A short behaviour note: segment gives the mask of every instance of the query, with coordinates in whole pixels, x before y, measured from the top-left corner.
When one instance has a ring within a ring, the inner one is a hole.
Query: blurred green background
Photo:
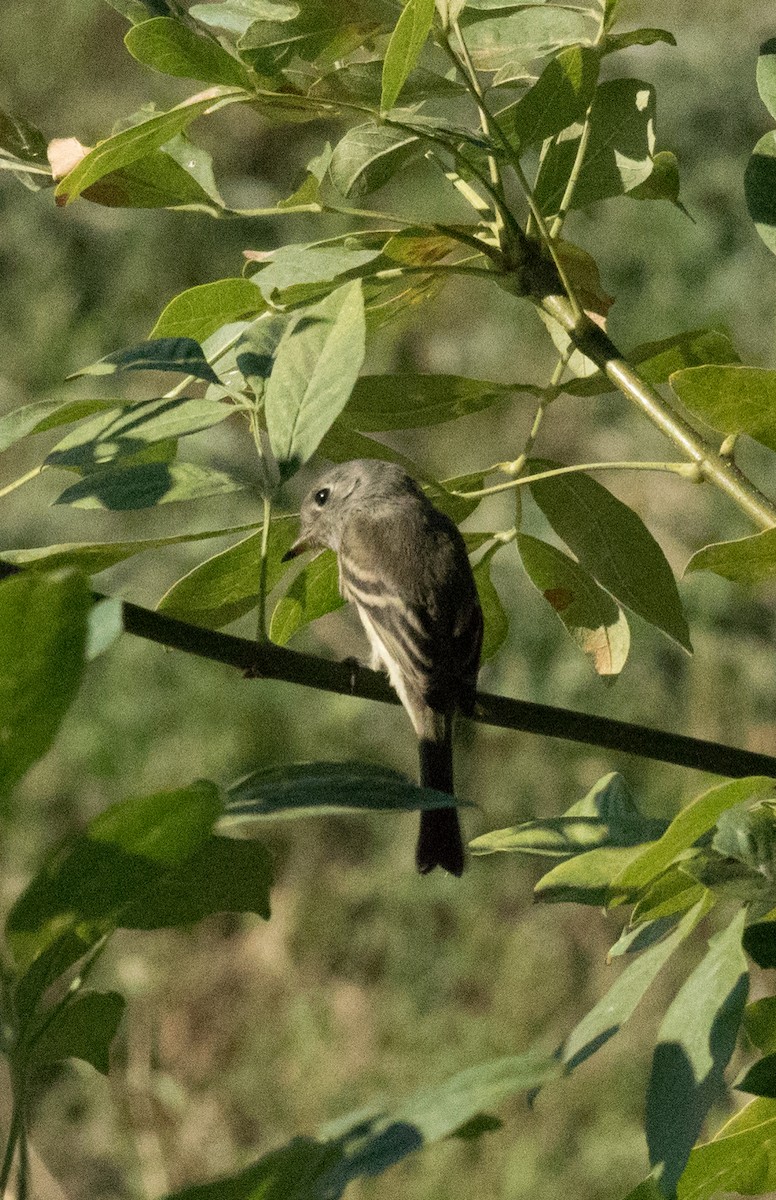
[[[101,969],[101,983],[118,986],[131,1000],[110,1082],[70,1064],[39,1099],[33,1141],[74,1200],[151,1196],[234,1169],[263,1152],[379,1095],[403,1093],[490,1057],[558,1043],[610,983],[605,951],[617,935],[618,918],[580,909],[530,906],[537,867],[505,855],[474,861],[461,881],[413,872],[414,817],[299,821],[269,833],[277,874],[272,922],[223,917],[180,934],[121,935]],[[609,327],[624,346],[702,325],[727,325],[745,361],[773,367],[776,265],[747,218],[741,181],[749,152],[770,125],[753,80],[759,42],[774,34],[770,4],[625,2],[622,15],[634,24],[668,25],[680,44],[622,53],[606,69],[652,80],[658,87],[658,145],[678,152],[689,220],[667,204],[614,201],[570,220],[567,234],[597,256],[606,290],[616,296]],[[226,782],[265,762],[356,756],[414,772],[416,749],[403,712],[266,683],[126,637],[95,663],[53,751],[25,780],[3,838],[0,891],[6,907],[55,841],[115,800],[203,776]],[[111,211],[83,202],[58,211],[49,192],[33,195],[7,177],[0,182],[0,252],[4,297],[0,337],[0,412],[81,387],[61,382],[68,371],[146,337],[164,303],[185,287],[240,273],[242,250],[322,237],[334,227],[303,217],[234,223],[186,213]],[[512,620],[508,644],[480,680],[487,690],[613,715],[769,752],[776,746],[776,700],[772,592],[755,595],[702,574],[681,584],[697,652],[692,660],[635,618],[632,659],[615,688],[603,688],[523,575],[511,546],[498,559],[494,577]],[[475,1195],[511,1200],[536,1196],[618,1197],[645,1172],[646,1154],[640,1129],[650,1041],[673,978],[660,981],[626,1031],[568,1081],[504,1108],[505,1128],[474,1143],[448,1142],[351,1191],[354,1197],[458,1200]],[[36,121],[48,136],[75,136],[88,144],[150,99],[163,109],[193,89],[140,68],[122,49],[125,21],[99,0],[4,0],[0,64],[0,105]],[[458,760],[459,791],[479,806],[465,817],[469,834],[563,811],[608,770],[622,770],[646,811],[668,814],[709,781],[697,774],[534,737],[461,727]],[[369,369],[443,371],[495,379],[545,379],[553,361],[549,340],[528,306],[486,287],[455,284],[412,318],[386,327],[370,350]],[[3,547],[115,538],[256,519],[256,494],[129,516],[48,507],[57,490],[45,477],[3,500]],[[255,114],[233,109],[193,132],[213,152],[223,192],[237,206],[268,204],[288,193],[329,132],[321,125],[269,128]],[[702,543],[748,532],[743,518],[713,491],[642,473],[605,481],[642,514],[678,571]],[[558,405],[538,449],[564,461],[665,456],[666,445],[621,397]],[[519,451],[531,414],[518,402],[396,443],[439,475],[464,472]],[[102,589],[151,604],[203,554],[201,546],[137,559],[100,577]],[[298,643],[337,656],[364,651],[356,620],[342,611],[322,621]],[[253,469],[235,430],[202,437],[201,456]],[[41,459],[40,440],[0,461],[0,487]],[[493,502],[473,517],[471,527],[497,528],[509,519],[507,501]],[[404,209],[422,201],[431,177],[421,174],[392,196]],[[768,487],[757,453],[744,464]],[[305,481],[288,491],[291,508]]]

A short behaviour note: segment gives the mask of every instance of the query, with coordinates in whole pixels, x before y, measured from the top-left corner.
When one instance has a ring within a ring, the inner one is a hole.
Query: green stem
[[[14,1095],[14,1103],[9,1131],[2,1163],[0,1167],[0,1200],[4,1200],[9,1183],[20,1135],[20,1110]]]
[[[482,131],[487,138],[491,139],[491,128],[490,117],[484,102],[484,93],[460,28],[459,22],[455,18],[451,24],[459,47],[460,59],[453,50],[446,35],[444,39],[445,48],[455,64],[463,73],[475,97],[477,103]],[[491,183],[503,200],[504,194],[504,187],[499,165],[494,155],[488,154],[488,163]],[[493,224],[493,233],[500,247],[502,241],[503,230],[506,224],[502,205],[497,205],[495,211],[496,218]]]
[[[20,477],[0,489],[0,498],[4,497],[31,480],[41,473],[44,468],[44,464],[39,464]]]
[[[257,641],[264,644],[269,640],[268,636],[266,615],[267,575],[267,556],[270,530],[271,526],[272,503],[270,497],[266,495],[263,498],[263,520],[259,580]]]
[[[698,481],[698,470],[692,463],[665,462],[618,461],[580,464],[556,468],[533,475],[519,477],[491,487],[470,492],[453,491],[451,494],[467,499],[477,499],[496,494],[553,477],[575,473],[606,470],[639,470],[669,472],[694,481]]]
[[[564,296],[558,295],[543,295],[539,301],[543,309],[563,326],[578,350],[595,362],[617,388],[642,410],[650,420],[693,464],[701,478],[706,479],[726,494],[763,530],[776,526],[776,504],[756,488],[734,463],[702,438],[624,358],[619,350],[607,335],[587,317],[575,318]]]
[[[232,336],[211,358],[207,360],[211,366],[218,361],[235,346],[243,335],[242,330]],[[198,382],[197,377],[190,375],[185,377],[182,381],[164,395],[163,399],[172,399],[183,393],[186,389],[194,383]]]
[[[388,281],[415,274],[462,274],[480,276],[486,276],[493,280],[494,272],[491,267],[480,267],[467,265],[466,262],[449,264],[442,263],[419,266],[405,266],[380,270],[374,273],[361,276],[365,280],[373,280]]]
[[[523,469],[536,441],[547,407],[555,400],[562,390],[560,385],[563,374],[573,351],[573,346],[570,341],[568,346],[557,362],[545,393],[540,399],[535,412],[533,422],[522,451],[518,458],[512,462],[499,464],[499,468],[510,475],[517,476]]]

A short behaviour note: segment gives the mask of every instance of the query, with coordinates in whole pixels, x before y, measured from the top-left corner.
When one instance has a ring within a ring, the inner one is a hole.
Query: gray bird
[[[464,541],[454,522],[433,506],[416,482],[402,468],[386,462],[362,459],[340,464],[319,479],[301,505],[300,535],[285,558],[319,547],[330,547],[338,556],[340,593],[354,602],[371,644],[373,669],[384,669],[409,715],[419,739],[421,784],[453,795],[452,728],[455,711],[472,714],[482,641],[483,619]],[[457,811],[452,807],[422,811],[416,858],[418,870],[425,875],[439,865],[456,876],[463,872],[464,854]]]

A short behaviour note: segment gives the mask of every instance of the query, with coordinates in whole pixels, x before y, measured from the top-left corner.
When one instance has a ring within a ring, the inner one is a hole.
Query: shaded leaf
[[[633,79],[616,79],[599,85],[592,105],[589,137],[585,157],[575,185],[571,208],[578,209],[607,198],[625,194],[646,180],[653,170],[655,103],[654,89],[649,84]],[[545,215],[556,213],[559,209],[576,156],[582,132],[580,124],[578,136],[565,138],[554,143],[543,159],[535,184],[535,197]]]
[[[503,546],[502,542],[497,541],[486,551],[473,568],[473,573],[484,620],[484,629],[481,654],[481,661],[486,662],[496,653],[506,639],[509,628],[509,619],[491,578],[490,570],[493,557]]]
[[[520,152],[557,134],[583,117],[594,96],[598,76],[599,56],[595,50],[576,45],[561,51],[547,66],[535,84],[515,103],[497,114],[498,125],[509,142]]]
[[[756,78],[759,95],[772,117],[776,118],[776,39],[771,38],[761,45],[756,70]]]
[[[385,125],[370,123],[351,128],[335,147],[329,169],[331,180],[338,191],[347,197],[362,197],[380,188],[401,169],[421,152],[420,139],[414,134]]]
[[[745,802],[761,799],[773,792],[774,781],[764,777],[750,777],[718,785],[697,797],[678,813],[659,840],[648,847],[623,871],[616,881],[616,887],[626,892],[644,888],[668,867],[681,852],[689,848],[704,834],[711,830],[725,811]]]
[[[630,645],[630,632],[625,614],[608,593],[604,591],[585,569],[551,544],[520,533],[517,540],[522,562],[530,579],[545,598],[579,647],[589,657],[596,672],[603,677],[615,678],[625,665]]]
[[[745,913],[739,912],[726,929],[711,938],[706,956],[688,977],[668,1010],[659,1030],[647,1098],[646,1133],[651,1162],[665,1196],[673,1195],[710,1107],[717,1099],[724,1086],[724,1071],[734,1050],[748,991],[747,965],[740,945]]]
[[[364,306],[360,283],[356,280],[338,289],[319,304],[304,311],[286,331],[279,344],[273,369],[265,391],[265,409],[269,440],[283,478],[288,478],[315,452],[322,438],[346,404],[358,375],[365,353]]]
[[[163,150],[156,150],[121,168],[111,171],[82,191],[83,199],[108,207],[159,208],[183,209],[206,212],[214,216],[220,216],[225,208],[213,181],[209,155],[180,135],[166,144]],[[179,143],[183,143],[186,153],[181,155]]]
[[[45,1013],[38,1023],[43,1027],[37,1036],[34,1027],[31,1032],[34,1041],[27,1061],[36,1066],[55,1063],[68,1058],[78,1058],[87,1062],[104,1075],[109,1074],[109,1053],[111,1044],[117,1032],[125,1006],[125,999],[116,992],[103,992],[91,991],[75,995],[50,1021]]]
[[[50,570],[66,567],[74,567],[88,575],[96,574],[138,553],[167,546],[225,536],[258,528],[256,523],[194,533],[186,533],[164,537],[122,542],[92,543],[69,543],[36,548],[3,551],[0,555],[1,560],[21,566],[36,564]]]
[[[475,412],[480,412],[519,389],[534,395],[542,390],[530,385],[512,386],[451,375],[428,375],[407,373],[394,375],[371,375],[358,378],[343,415],[344,420],[359,430],[378,431],[432,426]]]
[[[162,312],[149,336],[150,339],[168,338],[173,339],[186,338],[202,343],[223,325],[241,319],[260,315],[267,307],[260,291],[252,281],[244,278],[231,278],[215,281],[188,289],[172,299]]]
[[[147,508],[161,504],[196,499],[241,490],[245,485],[222,472],[185,462],[152,463],[95,471],[63,491],[54,503],[71,505],[81,508],[102,508],[119,511]]]
[[[393,108],[410,73],[416,65],[421,51],[431,30],[435,8],[434,0],[407,0],[387,46],[383,63],[380,108],[385,111]]]
[[[304,284],[332,282],[339,276],[356,272],[380,256],[381,246],[375,249],[348,246],[302,245],[284,245],[272,253],[271,260],[251,278],[267,301],[272,300],[275,293]],[[287,303],[287,297],[282,295],[282,302]]]
[[[261,556],[262,531],[260,526],[256,532],[195,567],[170,587],[159,603],[158,609],[168,615],[208,628],[221,628],[257,607]],[[267,590],[271,591],[289,567],[281,561],[297,535],[298,517],[278,517],[271,522],[267,550]]]
[[[50,747],[61,723],[78,690],[84,665],[88,615],[91,599],[85,580],[74,572],[58,572],[50,574],[37,573],[12,577],[0,583],[0,797],[5,797],[26,772]]]
[[[377,109],[381,106],[383,64],[379,59],[366,62],[349,62],[321,79],[311,88],[311,95],[363,103]],[[410,105],[432,98],[464,95],[466,90],[461,83],[423,68],[412,70],[402,86],[401,96],[404,103]]]
[[[631,924],[636,927],[669,917],[687,910],[703,898],[706,888],[682,867],[685,865],[681,862],[672,866],[647,887],[634,907],[631,917]]]
[[[747,207],[750,216],[760,237],[771,252],[776,254],[776,131],[772,130],[759,139],[747,164],[744,175],[744,188]]]
[[[742,1073],[736,1081],[734,1085],[738,1090],[760,1096],[776,1099],[776,1053],[771,1053],[760,1059]]]
[[[671,569],[660,547],[638,515],[594,479],[580,473],[543,480],[530,485],[533,497],[557,534],[568,546],[586,570],[621,603],[675,640],[687,650],[691,650],[688,627]],[[532,473],[552,469],[556,464],[541,460],[532,460],[528,466]]]
[[[87,375],[103,376],[126,370],[148,370],[190,375],[210,383],[220,383],[219,378],[205,358],[200,344],[189,337],[163,337],[120,351],[116,351],[68,376],[72,379]]]
[[[625,867],[639,855],[640,846],[618,847],[602,846],[578,855],[559,864],[541,878],[535,886],[534,891],[537,900],[552,903],[566,902],[587,904],[599,907],[608,903],[620,894],[613,886]]]
[[[6,925],[7,939],[17,965],[24,969],[67,931],[91,944],[120,925],[123,910],[147,893],[166,872],[181,865],[203,846],[223,808],[219,791],[213,783],[199,781],[186,788],[123,801],[110,807],[88,824],[85,833],[71,837],[55,850],[12,907]]]
[[[776,1052],[776,996],[767,996],[751,1003],[747,1006],[744,1019],[744,1028],[748,1039],[762,1054],[770,1054]]]
[[[670,31],[660,28],[648,27],[630,30],[615,34],[608,34],[604,46],[605,54],[628,48],[635,45],[649,46],[660,42],[676,47],[676,38]]]
[[[162,16],[134,25],[124,37],[125,45],[134,58],[152,69],[171,76],[199,79],[209,83],[252,89],[252,79],[246,68],[211,37],[204,36],[178,20]]]
[[[56,197],[60,203],[69,204],[88,187],[113,171],[126,167],[156,150],[182,131],[197,117],[231,103],[250,99],[250,95],[243,90],[229,90],[215,87],[206,96],[192,97],[169,111],[150,118],[99,143],[61,180],[56,189]]]
[[[339,576],[336,556],[333,551],[327,550],[319,554],[297,574],[286,593],[278,602],[273,612],[270,627],[270,639],[280,645],[285,645],[299,630],[318,618],[343,606],[345,602],[339,593]]]
[[[41,131],[27,120],[0,109],[0,170],[10,170],[19,181],[30,190],[35,191],[52,185],[53,181],[47,155],[47,140]]]
[[[4,451],[26,436],[71,423],[94,413],[114,408],[119,402],[115,400],[91,399],[73,401],[39,401],[20,407],[0,418],[0,451]]]
[[[48,466],[90,471],[114,460],[134,455],[150,444],[195,433],[211,427],[232,415],[234,410],[222,402],[180,396],[140,402],[96,417],[79,425],[51,450],[43,462]]]
[[[512,71],[526,70],[536,58],[548,55],[567,45],[592,45],[597,33],[597,15],[584,10],[558,7],[554,5],[517,6],[492,13],[489,6],[479,13],[470,3],[460,16],[467,46],[476,68],[487,71],[496,71],[508,65]]]
[[[776,372],[759,368],[734,365],[704,365],[680,371],[670,377],[671,387],[685,406],[713,428],[728,434],[746,433],[771,449],[776,449]]]
[[[562,1058],[570,1070],[577,1067],[605,1044],[631,1016],[643,996],[668,960],[699,923],[708,910],[706,905],[702,900],[682,920],[673,932],[661,942],[653,945],[625,967],[604,996],[576,1027],[564,1044]]]
[[[397,772],[375,765],[356,762],[311,762],[259,769],[230,786],[224,821],[228,826],[270,819],[286,819],[351,811],[410,811],[450,807],[450,794],[418,786]],[[452,802],[460,806],[469,803],[455,798]]]
[[[685,572],[709,570],[726,579],[747,584],[755,584],[770,580],[776,573],[776,529],[769,529],[760,533],[736,540],[708,545],[695,553],[688,563]]]

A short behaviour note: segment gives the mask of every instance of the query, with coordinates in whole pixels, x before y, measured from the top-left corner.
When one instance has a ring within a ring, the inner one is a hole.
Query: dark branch
[[[732,778],[758,774],[776,777],[776,758],[721,744],[579,712],[486,693],[478,693],[475,720],[484,724],[578,742]],[[396,705],[399,701],[383,675],[352,663],[327,660],[268,643],[259,644],[247,639],[202,628],[125,601],[123,605],[124,628],[131,634],[233,667],[255,677],[276,679],[322,690]],[[0,562],[0,580],[18,572],[19,568]]]

